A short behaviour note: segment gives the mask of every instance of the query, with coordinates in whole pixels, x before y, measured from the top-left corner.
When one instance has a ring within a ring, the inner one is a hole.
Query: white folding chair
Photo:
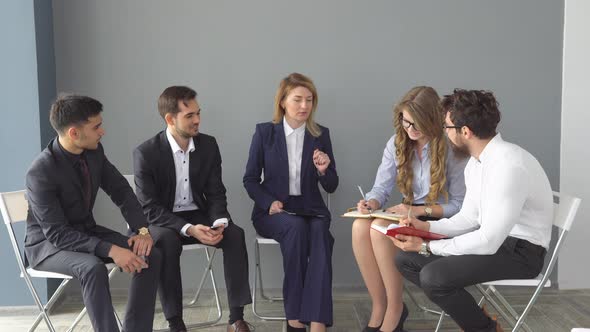
[[[476,288],[481,292],[483,296],[480,301],[480,305],[485,301],[489,302],[503,318],[513,326],[513,332],[522,327],[526,332],[533,332],[530,328],[524,321],[534,304],[543,288],[551,286],[550,276],[557,261],[562,246],[574,220],[582,199],[553,191],[554,201],[554,216],[553,225],[559,229],[559,233],[557,241],[548,264],[536,278],[530,279],[502,280],[488,282],[476,285]],[[524,310],[519,314],[509,303],[501,293],[497,290],[496,286],[519,286],[536,287]],[[435,331],[439,331],[444,315],[441,315]]]
[[[56,301],[62,293],[73,276],[57,273],[36,270],[30,267],[25,267],[19,246],[16,237],[13,225],[26,220],[28,207],[28,203],[25,197],[25,190],[20,191],[0,193],[0,208],[13,248],[17,263],[21,271],[20,275],[25,281],[40,312],[30,329],[29,332],[34,331],[43,318],[47,325],[48,329],[52,332],[56,331],[49,317],[49,313]],[[31,278],[55,278],[63,280],[47,303],[43,305],[37,292],[32,282]],[[86,307],[84,307],[67,331],[72,331],[79,323],[86,313]],[[116,265],[112,263],[105,266],[109,271],[109,280],[113,276],[118,269]],[[122,328],[120,320],[116,312],[115,314],[119,327]]]
[[[267,301],[271,302],[278,301],[283,301],[283,297],[277,297],[267,296],[264,291],[263,281],[262,276],[261,261],[260,256],[260,245],[279,245],[279,243],[275,240],[263,237],[257,234],[254,242],[255,250],[255,264],[254,277],[252,289],[253,293],[252,310],[254,315],[259,318],[263,320],[273,321],[282,320],[280,321],[287,319],[283,316],[272,316],[260,314],[257,310],[257,289],[260,284],[260,297]]]
[[[253,296],[252,307],[253,314],[260,319],[270,321],[281,321],[287,318],[283,316],[274,316],[264,315],[258,312],[257,307],[257,291],[260,285],[260,297],[268,302],[283,301],[284,299],[280,297],[267,296],[264,291],[261,263],[260,254],[260,245],[279,245],[279,243],[273,239],[267,238],[257,234],[254,242],[255,252],[255,262],[254,279],[252,285]],[[325,192],[326,196],[326,205],[329,211],[330,209],[330,194]]]
[[[183,306],[183,308],[188,308],[195,307],[204,284],[208,276],[210,277],[216,304],[217,314],[214,319],[203,322],[190,324],[185,325],[188,329],[211,326],[214,325],[220,321],[222,317],[222,310],[216,281],[213,269],[213,263],[217,248],[201,244],[187,244],[183,246],[183,252],[193,250],[204,249],[206,257],[207,264],[201,277],[198,288],[192,300]],[[123,175],[129,183],[135,193],[136,188],[134,179],[134,175]],[[154,332],[164,332],[169,330],[165,328],[163,329],[154,329]]]

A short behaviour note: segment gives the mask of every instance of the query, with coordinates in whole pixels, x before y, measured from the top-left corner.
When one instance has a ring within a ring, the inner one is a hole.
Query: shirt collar
[[[183,153],[185,152],[184,151],[178,144],[172,135],[169,128],[167,128],[166,131],[166,135],[171,148],[174,153],[181,151]],[[189,140],[188,151],[189,153],[194,151],[195,149],[194,141],[195,140],[191,139]]]
[[[295,129],[291,128],[287,121],[285,117],[283,117],[283,125],[286,138],[287,137],[291,135],[294,131],[297,134],[299,134],[305,131],[306,125],[305,123],[301,126],[300,127]]]
[[[482,163],[492,154],[496,146],[503,141],[503,140],[500,133],[493,137],[484,148],[480,154],[479,157],[479,161]]]
[[[56,138],[57,142],[59,147],[62,152],[66,157],[72,164],[72,165],[76,165],[78,163],[85,153],[85,151],[81,154],[74,154],[68,151],[63,147],[59,141],[59,138]]]

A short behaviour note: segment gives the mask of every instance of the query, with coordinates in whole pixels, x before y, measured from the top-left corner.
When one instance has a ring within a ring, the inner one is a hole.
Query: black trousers
[[[396,257],[396,264],[401,274],[422,289],[430,300],[440,306],[446,313],[450,315],[459,326],[467,332],[478,331],[489,331],[496,325],[483,312],[473,297],[466,291],[465,287],[489,281],[507,279],[525,279],[537,277],[543,266],[546,250],[541,246],[535,245],[525,240],[508,237],[495,254],[489,255],[431,256],[425,257],[417,253],[399,251]]]
[[[186,237],[180,234],[176,230],[152,225],[148,227],[155,242],[155,246],[161,250],[163,256],[162,271],[158,288],[165,318],[182,317],[182,288],[180,258],[182,251],[182,245],[200,243],[199,241],[191,237]],[[241,307],[252,302],[249,283],[248,259],[244,232],[242,228],[230,222],[223,232],[224,237],[217,245],[223,252],[224,273],[228,298],[229,307]],[[211,225],[208,216],[199,210],[174,213],[191,224]]]
[[[119,331],[114,314],[109,286],[108,272],[104,263],[112,263],[111,258],[104,259],[89,253],[76,252],[62,250],[47,258],[34,268],[40,270],[71,275],[80,281],[82,289],[83,300],[88,312],[94,331],[99,332],[108,332]],[[162,257],[159,249],[153,247],[148,260],[149,268],[143,270],[139,273],[133,273],[128,295],[128,300],[123,328],[127,332],[139,332],[152,331],[157,285],[159,278]],[[106,229],[98,226],[94,231],[90,230],[88,233],[103,240],[124,248],[128,248],[127,237],[117,232]]]

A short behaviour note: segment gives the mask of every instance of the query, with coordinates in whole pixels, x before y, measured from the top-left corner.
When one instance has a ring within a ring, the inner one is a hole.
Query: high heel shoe
[[[403,330],[403,325],[409,314],[409,312],[405,303],[403,303],[403,307],[402,312],[399,319],[398,324],[394,330],[391,332],[405,332],[405,330]],[[380,332],[384,332],[385,331],[377,330]]]
[[[362,331],[363,332],[379,332],[380,330],[381,325],[377,327],[371,327],[367,325]]]
[[[306,328],[305,327],[301,328],[292,327],[292,326],[288,324],[288,322],[286,323],[287,327],[287,332],[305,332],[306,330]]]
[[[404,323],[407,318],[409,314],[409,312],[405,303],[403,303],[403,309],[397,326],[396,327],[393,332],[402,332],[404,331],[403,328]]]

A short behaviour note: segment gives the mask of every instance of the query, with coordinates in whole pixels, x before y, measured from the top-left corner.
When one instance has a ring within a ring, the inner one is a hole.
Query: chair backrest
[[[562,246],[574,220],[579,206],[581,202],[580,198],[557,192],[553,192],[554,202],[554,214],[553,225],[559,228],[560,232],[558,237],[550,259],[544,271],[542,272],[543,276],[539,285],[539,287],[543,287],[546,283],[557,261]]]
[[[128,182],[134,192],[136,191],[136,188],[134,180],[134,175],[124,175],[125,178]]]
[[[580,198],[575,197],[565,194],[557,192],[553,192],[555,202],[554,205],[554,216],[553,225],[563,230],[568,231],[570,230],[578,209],[581,202]]]
[[[0,208],[4,222],[4,223],[8,225],[14,223],[25,221],[27,217],[28,205],[27,201],[25,197],[25,190],[9,192],[0,193]]]
[[[13,224],[25,221],[27,217],[28,209],[28,203],[25,194],[25,190],[9,192],[0,193],[0,209],[13,249],[17,263],[21,272],[21,276],[23,276],[30,282],[26,269],[19,245],[14,231]]]

